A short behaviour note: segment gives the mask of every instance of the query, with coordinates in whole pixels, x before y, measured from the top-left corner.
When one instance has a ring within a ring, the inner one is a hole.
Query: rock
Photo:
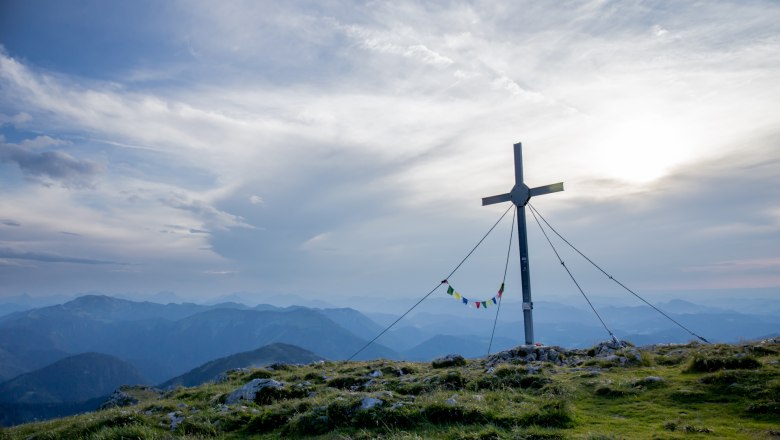
[[[105,409],[119,407],[124,407],[138,404],[138,400],[120,389],[116,389],[109,397],[100,407],[100,409]]]
[[[651,386],[658,385],[664,382],[664,379],[658,376],[648,376],[638,380],[634,382],[633,386],[644,386],[646,387]]]
[[[448,406],[453,406],[457,405],[457,395],[455,395],[445,401],[445,404]]]
[[[383,375],[383,374],[380,370],[376,370],[369,374],[369,376],[373,378],[382,377]]]
[[[361,404],[360,409],[363,410],[369,410],[381,405],[385,404],[383,400],[371,397],[366,397],[361,400]]]
[[[260,378],[252,380],[243,386],[235,390],[228,395],[225,401],[226,404],[234,404],[242,401],[254,401],[257,394],[262,389],[271,387],[273,388],[280,389],[284,387],[283,383],[270,379],[258,379]]]
[[[210,380],[211,382],[216,384],[223,383],[228,381],[231,374],[240,373],[247,373],[251,370],[247,368],[236,368],[220,373]]]
[[[486,364],[487,367],[492,367],[500,363],[513,362],[521,361],[522,362],[534,362],[539,361],[553,363],[557,365],[563,365],[570,352],[560,347],[552,346],[522,345],[509,350],[496,353],[488,357]],[[573,361],[569,358],[566,363],[570,363]]]
[[[443,368],[455,366],[461,366],[466,364],[465,358],[458,354],[450,354],[444,357],[437,358],[432,361],[432,368]]]
[[[174,431],[180,423],[184,421],[184,417],[178,412],[172,412],[167,414],[168,419],[169,417],[170,423],[170,431]]]

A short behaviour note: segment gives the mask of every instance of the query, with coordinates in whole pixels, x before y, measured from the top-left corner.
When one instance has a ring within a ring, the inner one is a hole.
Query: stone
[[[383,400],[371,397],[366,397],[361,400],[361,404],[360,409],[363,410],[369,410],[381,405],[385,404]]]
[[[461,366],[466,364],[465,358],[458,354],[450,354],[444,357],[437,358],[432,361],[432,368],[443,368],[455,366]]]
[[[169,417],[170,423],[170,430],[173,431],[177,428],[180,423],[184,421],[184,417],[177,411],[178,412],[171,412],[167,414],[168,419]]]
[[[457,396],[455,395],[445,401],[445,404],[448,406],[453,406],[457,405],[458,401],[457,400]]]
[[[220,373],[210,380],[211,382],[216,384],[223,383],[228,381],[230,375],[238,373],[247,373],[251,370],[247,368],[236,368]]]
[[[382,377],[383,375],[383,374],[380,370],[376,370],[369,374],[369,376],[373,378]]]
[[[263,389],[271,387],[272,388],[280,389],[284,387],[284,383],[269,379],[263,379],[260,378],[252,380],[243,386],[235,390],[228,395],[225,401],[226,404],[234,404],[243,401],[248,401],[253,402],[255,399],[258,392]]]
[[[109,397],[100,407],[100,409],[105,409],[119,407],[124,407],[138,404],[138,400],[120,389],[116,389]]]
[[[658,376],[648,376],[641,379],[636,380],[633,384],[633,386],[638,387],[653,387],[654,385],[658,385],[664,383],[664,379]]]

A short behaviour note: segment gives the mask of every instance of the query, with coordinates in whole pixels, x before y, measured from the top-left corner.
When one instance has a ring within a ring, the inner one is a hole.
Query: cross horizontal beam
[[[562,191],[564,190],[564,186],[563,182],[555,183],[529,189],[529,194],[531,197],[541,195]],[[484,206],[511,201],[511,193],[503,194],[482,198],[482,206]]]

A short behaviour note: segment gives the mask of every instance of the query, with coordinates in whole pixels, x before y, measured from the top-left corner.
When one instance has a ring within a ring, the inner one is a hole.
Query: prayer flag
[[[464,304],[468,305],[466,304],[468,304],[468,299],[464,298],[462,298],[463,305]]]
[[[447,292],[450,296],[451,295],[454,293],[454,290],[452,286],[449,286],[447,290]]]

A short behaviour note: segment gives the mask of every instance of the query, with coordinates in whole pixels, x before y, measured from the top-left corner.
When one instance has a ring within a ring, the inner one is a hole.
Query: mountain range
[[[251,307],[231,301],[208,305],[190,303],[164,304],[128,300],[88,294],[65,303],[13,312],[0,317],[0,409],[4,413],[3,424],[94,409],[101,403],[101,393],[108,394],[120,384],[138,383],[168,387],[198,385],[229,369],[265,365],[275,362],[306,364],[320,359],[341,360],[357,354],[356,359],[389,359],[423,361],[455,352],[470,358],[484,356],[490,344],[492,353],[514,347],[523,339],[517,303],[506,302],[501,319],[494,323],[495,315],[466,309],[447,298],[432,299],[427,309],[409,315],[358,354],[358,350],[398,317],[387,313],[363,314],[352,308],[310,308],[298,306],[280,307],[264,304]],[[777,335],[780,328],[780,317],[772,314],[749,314],[677,300],[659,305],[673,318],[714,342],[729,342]],[[573,348],[590,346],[608,336],[589,311],[570,305],[542,301],[536,303],[535,325],[538,341]],[[617,336],[639,345],[692,340],[692,336],[646,306],[631,307],[611,305],[598,308]]]
[[[106,353],[130,362],[152,383],[159,383],[211,360],[278,342],[293,344],[330,359],[344,359],[356,352],[379,327],[354,309],[319,310],[300,307],[277,308],[270,306],[259,306],[253,309],[235,302],[206,306],[187,303],[164,305],[146,302],[137,302],[89,294],[63,304],[13,313],[0,318],[0,380],[6,380],[16,375],[36,369],[72,354],[91,352]],[[379,344],[374,344],[361,354],[361,358],[398,357],[396,352]]]

